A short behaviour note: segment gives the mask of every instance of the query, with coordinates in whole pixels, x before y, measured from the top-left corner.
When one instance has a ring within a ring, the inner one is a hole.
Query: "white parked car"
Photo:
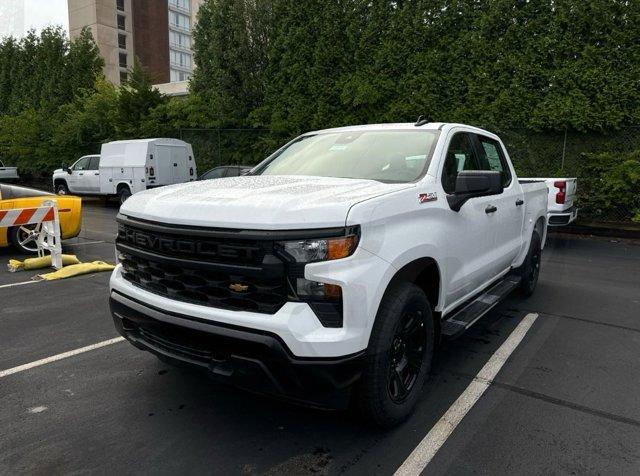
[[[11,181],[19,179],[18,171],[16,167],[6,167],[0,159],[0,181]]]
[[[215,378],[250,389],[318,405],[344,408],[353,400],[369,420],[386,427],[396,424],[408,416],[418,400],[440,338],[458,336],[516,288],[526,297],[535,291],[547,229],[547,185],[543,182],[518,179],[501,138],[485,130],[461,124],[421,123],[358,126],[318,131],[298,136],[244,176],[172,186],[135,195],[121,207],[116,245],[119,262],[110,279],[110,301],[116,329],[138,348],[153,352],[165,361],[188,363],[207,371]]]
[[[91,155],[82,157],[69,168],[55,170],[53,176],[53,185],[56,193],[62,194],[117,196],[122,203],[133,194],[143,190],[167,185],[197,180],[197,169],[191,145],[183,141],[175,139],[141,139],[118,141],[103,144],[99,155]]]

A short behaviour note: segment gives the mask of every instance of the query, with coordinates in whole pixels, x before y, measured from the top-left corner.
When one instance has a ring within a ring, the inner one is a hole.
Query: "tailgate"
[[[549,190],[549,194],[548,207],[550,212],[563,212],[574,206],[574,201],[577,190],[577,178],[550,178],[546,180]],[[562,202],[563,191],[564,193],[564,199]]]

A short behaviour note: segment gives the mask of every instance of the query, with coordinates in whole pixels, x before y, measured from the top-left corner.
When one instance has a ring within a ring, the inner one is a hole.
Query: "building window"
[[[123,85],[127,83],[128,79],[128,73],[124,71],[120,71],[120,84]]]
[[[186,72],[174,69],[170,69],[170,81],[173,82],[178,82],[185,81],[189,79],[190,74]]]
[[[125,9],[124,4],[124,0],[116,0],[116,5],[118,10],[120,11],[124,11]]]
[[[190,4],[189,0],[169,0],[169,6],[172,7],[182,10],[188,13],[190,10]]]
[[[125,53],[119,53],[119,66],[125,68],[127,67],[127,54]]]
[[[171,27],[184,30],[186,31],[190,31],[190,17],[186,15],[177,12],[171,11],[169,13],[169,22]]]
[[[170,60],[172,65],[190,69],[191,67],[191,54],[177,51],[175,50],[170,50]]]
[[[122,34],[118,34],[118,44],[119,48],[124,49],[128,48],[127,47],[126,44],[126,35]]]
[[[170,30],[169,34],[170,44],[172,46],[185,49],[191,49],[191,37],[190,35],[171,30]]]
[[[117,25],[118,29],[123,30],[125,30],[125,17],[121,15],[117,15]]]

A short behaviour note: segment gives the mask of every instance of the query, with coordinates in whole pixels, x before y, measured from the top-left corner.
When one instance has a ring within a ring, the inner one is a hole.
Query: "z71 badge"
[[[435,201],[437,200],[437,193],[435,192],[427,192],[429,193],[425,193],[419,194],[419,203],[425,203]]]

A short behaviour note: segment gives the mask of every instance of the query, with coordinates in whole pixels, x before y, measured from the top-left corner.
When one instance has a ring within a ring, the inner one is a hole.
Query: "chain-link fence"
[[[519,175],[525,177],[578,177],[578,191],[577,202],[582,220],[613,222],[628,222],[640,220],[640,127],[631,127],[605,133],[585,133],[567,130],[556,133],[533,133],[529,131],[508,130],[497,132],[505,143]]]
[[[267,157],[270,152],[271,136],[270,131],[259,129],[206,129],[193,128],[180,130],[180,138],[192,145],[198,168],[200,174],[214,167],[222,165],[254,165]]]
[[[585,133],[570,131],[536,133],[524,130],[497,130],[487,127],[498,134],[505,143],[519,175],[523,177],[578,177],[578,193],[577,204],[580,208],[580,220],[625,223],[640,220],[640,127],[632,127],[606,133]],[[254,165],[266,157],[285,141],[274,136],[267,130],[245,129],[195,129],[182,129],[179,137],[192,144],[200,173],[219,165],[239,164]]]

